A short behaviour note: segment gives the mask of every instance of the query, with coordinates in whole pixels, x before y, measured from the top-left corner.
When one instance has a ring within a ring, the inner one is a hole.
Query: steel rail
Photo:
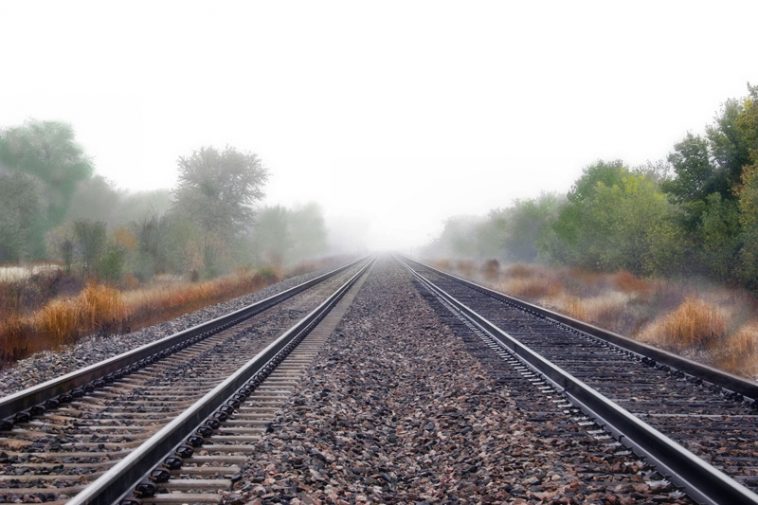
[[[664,475],[685,489],[692,498],[702,504],[719,505],[758,504],[758,495],[695,455],[685,448],[559,367],[532,350],[461,302],[416,271],[408,262],[402,262],[422,286],[454,308],[466,319],[480,330],[488,335],[510,352],[517,356],[546,379],[569,398],[571,402],[619,437],[619,441],[644,457]]]
[[[403,256],[403,261],[421,266],[451,280],[464,284],[468,287],[539,317],[545,318],[609,342],[629,351],[675,368],[752,399],[758,402],[758,382],[731,374],[727,372],[693,361],[613,332],[536,305],[513,296],[499,292],[477,283],[440,270],[424,263]]]
[[[303,291],[320,283],[365,260],[361,258],[267,298],[232,312],[99,362],[71,372],[7,396],[0,400],[0,429],[10,429],[14,422],[27,420],[33,415],[41,413],[50,408],[91,391],[96,387],[104,385],[135,370],[260,313]]]
[[[235,409],[242,399],[251,393],[261,380],[256,374],[270,372],[328,313],[373,263],[373,258],[317,307],[244,365],[187,409],[69,501],[66,505],[107,504],[120,502],[139,482],[146,478],[154,467],[184,443],[185,439],[193,434],[203,422],[224,407]],[[232,403],[227,403],[230,398],[235,398]]]

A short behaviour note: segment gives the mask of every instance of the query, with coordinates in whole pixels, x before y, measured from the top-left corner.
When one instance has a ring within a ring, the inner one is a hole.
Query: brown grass
[[[688,349],[701,350],[713,347],[714,345],[723,343],[727,335],[727,325],[728,315],[723,308],[698,298],[688,297],[677,309],[670,313],[664,315],[652,323],[641,333],[640,337],[648,341],[661,343],[668,347],[680,350]]]
[[[241,271],[235,274],[199,283],[181,282],[123,292],[100,284],[90,283],[76,296],[52,300],[40,309],[30,314],[6,316],[0,323],[0,363],[8,363],[42,350],[51,349],[74,342],[83,336],[91,334],[105,334],[136,329],[242,295],[257,290],[281,280],[282,274],[268,268],[257,272]]]
[[[482,267],[482,272],[486,279],[491,280],[497,279],[500,271],[500,264],[498,260],[494,259],[490,259],[485,261]]]
[[[519,263],[500,267],[498,275],[490,275],[483,264],[474,278],[461,268],[456,273],[473,278],[503,292],[558,311],[573,317],[681,354],[740,375],[758,378],[758,299],[748,292],[707,283],[701,279],[682,279],[642,278],[624,270],[613,273],[590,272],[582,269]],[[455,272],[455,263],[449,263]]]
[[[507,277],[515,278],[522,277],[530,277],[534,275],[538,271],[534,266],[530,266],[523,264],[514,264],[507,267],[504,273]]]
[[[557,283],[547,282],[542,278],[516,278],[512,279],[505,279],[496,285],[497,289],[510,294],[514,296],[528,300],[537,300],[557,296],[561,294],[561,288]]]
[[[460,271],[463,275],[471,277],[476,269],[476,265],[474,261],[465,259],[463,260],[458,260],[455,265],[456,269]]]
[[[652,282],[640,278],[625,270],[621,270],[613,274],[613,282],[616,288],[625,293],[649,293],[654,287]]]
[[[716,364],[720,367],[728,370],[743,371],[747,376],[758,377],[758,321],[754,321],[740,327],[723,345],[715,349],[716,355]]]

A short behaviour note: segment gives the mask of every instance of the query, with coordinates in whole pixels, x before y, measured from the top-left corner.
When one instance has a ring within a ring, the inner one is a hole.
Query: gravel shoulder
[[[288,278],[267,288],[186,314],[174,319],[156,324],[127,334],[109,335],[93,335],[85,338],[74,344],[64,346],[56,350],[37,353],[14,364],[0,371],[0,397],[16,392],[77,369],[100,361],[191,327],[276,294],[331,270],[339,265],[335,264],[320,270]]]
[[[538,418],[526,413],[510,395],[507,383],[496,380],[487,366],[468,352],[466,343],[451,331],[415,287],[409,275],[395,263],[387,260],[378,262],[348,312],[303,380],[302,387],[279,412],[260,441],[234,492],[226,496],[227,503],[559,503],[629,504],[634,503],[690,503],[673,495],[663,496],[656,491],[640,461],[616,455],[578,427],[566,434],[564,422],[547,414]]]

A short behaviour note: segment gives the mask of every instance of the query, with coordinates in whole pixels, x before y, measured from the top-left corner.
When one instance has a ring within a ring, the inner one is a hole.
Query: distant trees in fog
[[[258,156],[232,148],[203,147],[178,159],[179,181],[176,189],[130,193],[116,189],[106,179],[93,174],[94,166],[77,143],[72,128],[64,123],[31,121],[21,126],[0,130],[0,264],[30,261],[59,261],[66,271],[117,283],[129,277],[135,281],[145,281],[157,274],[186,274],[193,278],[210,277],[241,267],[270,261],[282,266],[325,252],[326,232],[321,211],[314,203],[293,210],[280,207],[257,209],[268,176]]]
[[[448,221],[440,237],[426,249],[426,253],[499,258],[508,261],[549,261],[603,270],[626,269],[643,274],[701,274],[758,289],[758,87],[749,87],[749,94],[741,100],[728,100],[704,135],[687,134],[673,149],[667,159],[654,165],[632,168],[619,161],[599,161],[587,167],[565,197],[547,195],[531,200],[519,201],[507,208],[493,211],[485,218],[454,218]]]

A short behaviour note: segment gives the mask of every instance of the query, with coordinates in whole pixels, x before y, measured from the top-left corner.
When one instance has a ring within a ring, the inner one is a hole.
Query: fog
[[[11,2],[0,3],[0,46],[3,56],[0,102],[0,127],[19,124],[30,118],[69,122],[98,173],[125,190],[174,188],[177,182],[177,159],[202,146],[232,146],[258,155],[270,174],[263,205],[299,206],[315,200],[322,207],[333,242],[344,247],[414,250],[437,236],[450,215],[477,215],[544,192],[565,192],[584,167],[596,160],[622,158],[631,166],[663,158],[687,131],[700,131],[727,97],[744,95],[747,82],[758,83],[754,23],[758,10],[756,2],[540,2],[513,4],[502,2],[128,2],[117,6],[100,2]]]

